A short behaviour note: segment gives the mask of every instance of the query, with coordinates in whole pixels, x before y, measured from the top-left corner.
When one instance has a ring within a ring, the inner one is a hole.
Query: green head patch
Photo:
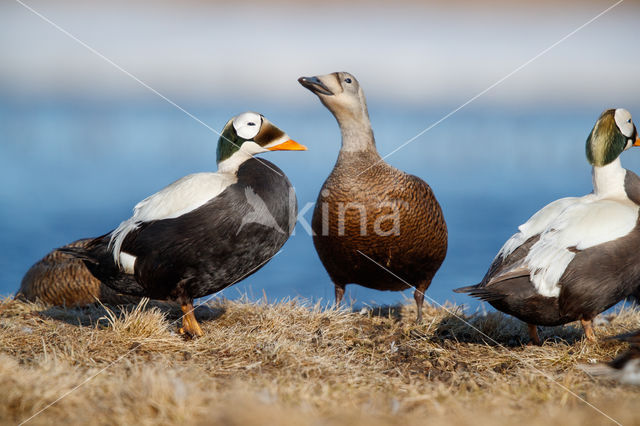
[[[217,159],[218,165],[233,156],[242,148],[245,160],[250,156],[264,152],[270,151],[291,150],[306,150],[306,147],[290,139],[286,133],[271,123],[264,117],[260,114],[252,112],[246,112],[235,117],[227,122],[220,136],[217,148]]]
[[[218,141],[217,150],[217,164],[227,159],[233,155],[245,141],[239,137],[233,128],[233,118],[226,123],[226,124]]]
[[[615,111],[613,108],[602,113],[593,128],[586,142],[586,155],[589,163],[595,166],[603,166],[612,162],[624,151],[628,138],[623,135],[617,125],[614,117]]]

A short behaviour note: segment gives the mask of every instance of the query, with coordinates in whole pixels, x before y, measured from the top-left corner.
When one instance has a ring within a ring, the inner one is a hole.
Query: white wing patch
[[[534,236],[542,233],[545,229],[549,228],[550,223],[563,211],[569,206],[580,199],[577,197],[567,197],[555,201],[547,205],[537,212],[526,222],[518,227],[519,232],[513,235],[503,246],[498,254],[505,258],[530,238]]]
[[[135,274],[135,265],[136,257],[128,253],[121,251],[119,256],[120,262],[120,266],[122,271],[128,274]]]
[[[635,228],[638,217],[638,206],[629,201],[625,202],[609,199],[601,199],[592,194],[579,198],[564,198],[551,203],[538,212],[528,221],[519,227],[520,232],[511,237],[499,252],[504,258],[532,236],[540,234],[540,239],[532,246],[523,263],[530,272],[530,278],[539,294],[549,297],[557,297],[561,291],[558,283],[566,268],[574,257],[576,253],[568,249],[583,250],[625,236]]]
[[[235,175],[223,173],[197,173],[182,178],[143,200],[134,207],[134,212],[132,217],[122,222],[112,233],[109,245],[114,257],[116,264],[121,265],[120,253],[122,244],[128,234],[137,228],[141,223],[156,220],[175,218],[196,209],[217,196],[237,180]]]

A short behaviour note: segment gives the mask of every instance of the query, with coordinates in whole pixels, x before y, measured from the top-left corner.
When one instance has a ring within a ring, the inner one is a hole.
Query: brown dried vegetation
[[[425,306],[423,325],[414,325],[415,306],[407,305],[383,308],[364,314],[307,305],[297,300],[271,304],[221,300],[199,308],[196,313],[206,335],[202,339],[186,340],[176,332],[180,310],[159,304],[119,307],[92,306],[65,310],[11,300],[0,301],[0,424],[23,422],[53,402],[57,402],[30,420],[28,424],[138,424],[313,425],[462,424],[477,425],[522,422],[545,425],[604,424],[612,422],[584,401],[624,424],[640,424],[640,389],[590,377],[578,368],[579,363],[609,360],[628,347],[624,343],[602,340],[596,346],[586,341],[577,325],[544,329],[540,335],[545,342],[542,347],[526,346],[526,328],[517,321],[497,313],[464,317],[483,334],[450,313],[462,314],[453,305],[444,309]],[[627,308],[611,316],[606,324],[597,327],[600,338],[639,328],[640,310]]]

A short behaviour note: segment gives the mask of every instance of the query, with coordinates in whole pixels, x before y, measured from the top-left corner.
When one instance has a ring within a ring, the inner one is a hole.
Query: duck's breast
[[[234,283],[255,272],[278,252],[291,233],[297,212],[296,197],[287,178],[281,170],[271,163],[262,160],[252,159],[244,163],[238,172],[238,181],[228,187],[220,194],[200,207],[179,217],[144,224],[128,236],[123,246],[123,250],[136,256],[136,279],[157,298],[175,298],[177,293],[182,292],[194,298],[204,296]]]

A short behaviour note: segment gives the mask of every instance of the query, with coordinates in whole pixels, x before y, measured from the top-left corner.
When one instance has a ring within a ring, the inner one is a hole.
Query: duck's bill
[[[634,143],[633,146],[640,146],[640,137],[638,137]]]
[[[319,78],[314,76],[315,77],[301,77],[297,80],[302,86],[317,94],[321,94],[330,96],[334,94]]]
[[[286,141],[272,147],[268,148],[271,151],[285,150],[289,150],[300,151],[307,150],[307,147],[294,141],[290,139]]]

